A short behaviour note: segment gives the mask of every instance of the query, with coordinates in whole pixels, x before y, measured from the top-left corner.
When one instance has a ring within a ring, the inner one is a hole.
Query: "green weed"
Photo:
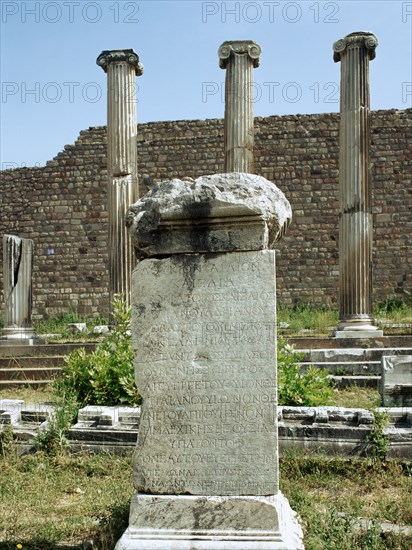
[[[5,457],[9,456],[13,451],[13,444],[14,440],[13,425],[3,425],[0,434],[0,456]]]
[[[412,302],[409,298],[410,304],[400,298],[390,298],[378,303],[374,310],[375,317],[393,317],[399,318],[399,316],[412,317]]]
[[[130,459],[117,456],[80,454],[76,455],[49,455],[39,452],[33,455],[26,455],[1,462],[2,474],[0,478],[0,493],[2,497],[2,512],[0,516],[0,549],[43,550],[64,547],[64,545],[88,548],[93,546],[84,543],[93,539],[100,542],[92,547],[111,549],[126,528],[132,491]]]
[[[299,304],[292,308],[279,307],[277,311],[278,323],[280,333],[285,334],[294,334],[298,335],[303,331],[310,331],[315,334],[331,335],[331,327],[337,326],[338,318],[338,311],[334,310],[314,308],[304,304]],[[288,327],[283,328],[282,325],[286,323]]]
[[[34,439],[34,443],[37,449],[43,451],[48,454],[56,454],[64,450],[67,443],[66,434],[76,418],[79,407],[77,400],[75,391],[62,384],[60,379],[55,382],[54,401],[54,412],[49,420],[45,429],[39,431]]]
[[[329,399],[324,403],[325,405],[352,408],[362,408],[370,410],[381,405],[381,395],[377,389],[365,387],[360,387],[353,384],[343,389],[333,388],[333,392]]]
[[[409,526],[412,522],[412,480],[410,463],[395,460],[381,461],[343,457],[328,457],[313,453],[294,451],[286,454],[280,459],[281,488],[302,520],[305,537],[304,541],[306,550],[370,550],[403,550],[410,547],[412,537],[381,532],[380,523],[386,521],[401,525]],[[359,523],[358,518],[369,520],[370,524],[366,527]]]
[[[326,370],[316,368],[310,365],[305,373],[299,363],[303,358],[303,354],[295,351],[293,347],[287,343],[285,339],[279,337],[278,342],[277,360],[278,370],[278,401],[279,405],[299,406],[317,406],[326,404],[333,394],[333,390]]]
[[[330,336],[334,328],[338,327],[339,311],[334,309],[317,308],[304,304],[297,304],[293,308],[287,307],[279,307],[277,311],[279,333],[285,335],[302,336],[302,333],[306,333],[311,336]],[[392,298],[379,303],[374,309],[374,313],[376,321],[379,325],[383,321],[390,321],[394,323],[412,323],[412,299],[410,295],[403,299],[397,298]],[[405,328],[401,327],[397,328],[386,329],[386,332],[397,333],[401,334],[405,332]]]
[[[374,423],[372,428],[366,438],[366,445],[365,452],[373,456],[374,458],[382,460],[386,458],[388,443],[388,438],[384,431],[389,423],[389,415],[385,410],[384,412],[373,410],[374,418]]]
[[[7,457],[1,461],[0,491],[2,498],[2,513],[0,517],[0,548],[15,550],[17,544],[21,544],[24,550],[46,550],[64,543],[74,545],[93,538],[100,540],[106,537],[114,542],[105,547],[111,549],[126,527],[130,499],[133,492],[130,459],[118,456],[81,454],[71,455],[49,455],[39,452],[33,455]],[[412,525],[411,495],[412,491],[412,467],[402,460],[376,461],[344,457],[331,458],[315,454],[294,452],[283,456],[280,461],[281,489],[301,518],[305,536],[304,542],[306,550],[385,550],[404,550],[410,547],[412,538],[394,534],[380,534],[379,522],[390,521],[403,525]],[[357,516],[374,522],[369,529],[358,529]]]
[[[40,338],[44,335],[51,334],[58,336],[59,341],[95,341],[99,337],[91,330],[97,325],[108,325],[107,317],[90,318],[76,313],[68,313],[57,317],[41,320],[34,320],[33,325],[36,333]],[[86,323],[87,328],[86,332],[73,333],[68,329],[68,325],[72,323]],[[53,336],[45,339],[47,340],[54,341]]]

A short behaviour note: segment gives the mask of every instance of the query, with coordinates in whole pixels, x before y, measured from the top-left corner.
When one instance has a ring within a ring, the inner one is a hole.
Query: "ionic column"
[[[109,268],[109,283],[110,317],[112,310],[112,302],[115,294],[122,293],[130,304],[130,286],[131,272],[134,265],[134,254],[125,225],[125,215],[128,207],[138,199],[138,185],[136,139],[137,135],[136,108],[136,87],[135,78],[143,73],[143,67],[139,61],[138,55],[131,49],[123,50],[103,51],[97,59],[97,63],[107,74],[107,139],[108,145],[107,149],[109,236],[108,242]]]
[[[375,58],[375,49],[378,43],[377,39],[371,32],[355,32],[334,43],[334,62],[341,61],[340,110],[340,157],[339,161],[340,179],[340,217],[339,240],[340,274],[340,320],[336,337],[368,337],[383,335],[374,325],[372,305],[372,246],[373,234],[371,201],[370,152],[370,110],[369,87],[369,61]]]
[[[32,323],[32,272],[34,245],[33,240],[29,239],[23,239],[16,236],[8,235],[4,235],[3,240],[3,266],[5,311],[4,326],[1,337],[2,340],[9,340],[15,343],[33,343],[32,339],[35,335]]]
[[[259,57],[261,53],[261,47],[253,41],[225,41],[218,50],[220,68],[226,69],[225,92],[225,117],[224,121],[225,135],[225,172],[236,172],[253,173],[254,169],[253,151],[254,143],[254,111],[253,68],[259,67]]]

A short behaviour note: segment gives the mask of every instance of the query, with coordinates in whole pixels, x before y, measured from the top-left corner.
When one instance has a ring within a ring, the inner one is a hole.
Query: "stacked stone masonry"
[[[34,240],[35,253],[33,275],[33,318],[49,317],[72,311],[94,315],[107,315],[108,309],[106,127],[95,127],[82,131],[75,145],[69,145],[44,167],[5,170],[1,174],[1,207],[0,234],[13,234]],[[317,114],[255,118],[255,172],[272,181],[283,191],[292,205],[293,219],[286,236],[277,244],[278,300],[281,305],[305,304],[336,307],[339,295],[338,240],[338,200],[339,114]],[[371,149],[374,227],[373,276],[373,304],[388,298],[404,296],[412,290],[412,110],[372,111]],[[141,196],[157,182],[174,178],[193,177],[224,172],[224,120],[204,120],[157,122],[138,125],[138,152]],[[1,311],[4,311],[3,278],[0,272]]]

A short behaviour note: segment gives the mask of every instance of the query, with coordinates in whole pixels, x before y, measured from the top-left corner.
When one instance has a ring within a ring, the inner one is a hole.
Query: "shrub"
[[[303,372],[300,362],[303,358],[303,354],[295,352],[294,348],[286,342],[284,338],[278,338],[277,362],[278,366],[278,401],[279,405],[299,406],[314,406],[325,405],[332,395],[333,390],[326,370],[320,369],[310,366],[307,370],[307,372]]]
[[[102,405],[126,405],[135,406],[140,403],[140,397],[135,386],[134,379],[133,354],[132,350],[130,328],[131,309],[127,305],[124,298],[120,295],[116,295],[113,304],[113,314],[114,324],[111,330],[94,352],[87,354],[84,348],[76,350],[67,356],[66,363],[63,369],[63,379],[57,382],[57,391],[67,388],[74,389],[78,401],[81,406],[89,404]]]
[[[93,353],[87,354],[84,348],[77,349],[67,357],[62,379],[56,382],[56,388],[58,392],[74,390],[80,407],[88,404],[103,405],[122,405],[137,406],[141,400],[134,382],[133,354],[131,345],[130,324],[131,311],[121,296],[116,296],[113,303],[115,324],[109,334]],[[325,404],[332,394],[332,389],[326,371],[311,367],[304,373],[299,363],[302,359],[302,354],[298,354],[283,338],[278,339],[278,392],[279,404],[284,405],[316,406]]]

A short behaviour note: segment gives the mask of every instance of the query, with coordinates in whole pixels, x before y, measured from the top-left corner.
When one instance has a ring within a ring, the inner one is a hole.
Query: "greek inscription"
[[[202,413],[188,419],[171,418],[166,411],[162,422],[156,423],[152,422],[144,426],[143,421],[147,421],[147,416],[141,419],[142,424],[140,430],[142,436],[152,435],[163,436],[177,436],[181,435],[194,436],[229,436],[233,434],[275,434],[277,429],[274,420],[272,423],[266,422],[256,423],[256,419],[249,418],[247,423],[246,419],[240,417],[245,415],[241,412],[232,414],[225,425],[224,421],[220,416],[220,421],[213,424],[183,424],[177,423],[183,420],[211,421],[210,415],[204,418]],[[174,441],[169,444],[174,448],[188,449],[202,447],[203,445],[207,446],[206,442],[201,443],[200,440],[190,440],[182,439],[179,443]],[[210,448],[218,448],[219,444],[214,439],[208,440]],[[176,423],[171,424],[166,424],[167,421]],[[241,419],[244,424],[238,424]]]
[[[162,493],[219,494],[276,494],[277,433],[275,349],[276,341],[275,298],[270,285],[274,279],[273,254],[249,253],[197,257],[192,290],[184,284],[184,257],[156,261],[156,285],[146,287],[143,280],[138,292],[141,314],[135,321],[134,335],[136,378],[143,397],[136,465],[138,489]]]
[[[230,439],[224,439],[220,438],[218,439],[180,439],[172,441],[171,445],[173,449],[181,449],[186,450],[191,449],[204,448],[223,449],[221,448],[233,447],[236,442]]]
[[[191,371],[194,375],[205,373],[212,368],[214,372],[231,374],[236,367],[232,366],[231,364],[243,361],[246,363],[250,361],[256,362],[261,360],[267,363],[274,362],[274,353],[270,348],[263,350],[252,350],[240,351],[236,349],[230,350],[226,350],[212,349],[208,350],[208,363],[218,362],[220,365],[213,365],[209,364],[203,365],[198,364],[192,365]],[[183,361],[197,361],[196,356],[190,351],[185,351],[149,350],[145,348],[140,348],[137,350],[138,364],[144,364],[150,361],[151,365],[158,362]],[[255,368],[249,372],[256,372]],[[191,374],[188,370],[185,374]],[[225,362],[229,364],[220,363]]]
[[[199,465],[206,464],[206,465],[227,463],[228,464],[253,464],[257,461],[262,464],[272,465],[276,458],[275,454],[249,453],[235,453],[232,448],[230,454],[202,453],[197,452],[193,453],[165,454],[145,454],[141,456],[141,461],[143,465],[148,464],[194,464]]]
[[[266,383],[271,383],[271,388],[275,389],[275,385],[271,380],[267,381],[238,381],[227,379],[229,380],[209,381],[185,381],[165,383],[161,382],[151,384],[149,383],[144,386],[145,394],[149,396],[151,392],[155,393],[159,390],[165,390],[170,389],[174,392],[172,394],[162,393],[156,396],[156,402],[164,406],[186,406],[201,405],[240,404],[244,405],[261,404],[272,404],[276,402],[275,392],[269,393],[243,393],[239,394],[233,393],[210,394],[212,393],[203,394],[199,393],[195,394],[181,394],[181,390],[215,390],[219,388],[223,390],[228,390],[241,388],[245,389],[261,387],[255,382],[260,382],[266,388]]]
[[[224,344],[227,339],[241,340],[255,338],[259,334],[268,341],[272,341],[276,333],[276,323],[246,322],[229,323],[220,321],[211,320],[206,322],[200,323],[183,324],[180,328],[173,330],[173,327],[164,324],[151,326],[144,343],[146,347],[154,345],[179,345],[199,343],[212,336],[219,336]],[[195,308],[186,310],[186,317],[192,311],[200,311]],[[197,313],[192,315],[197,316]]]

